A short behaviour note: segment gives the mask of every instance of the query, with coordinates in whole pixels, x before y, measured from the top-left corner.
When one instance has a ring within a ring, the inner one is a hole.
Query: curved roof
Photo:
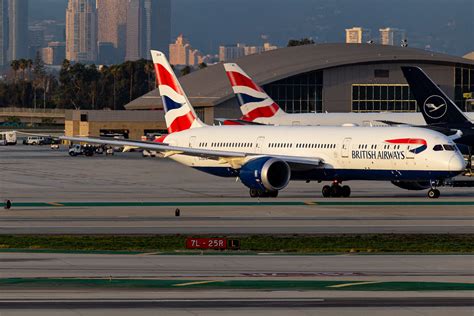
[[[449,65],[458,64],[465,64],[474,65],[474,61],[454,56],[427,51],[419,49],[373,44],[353,44],[338,43],[334,44],[321,44],[289,47],[247,56],[235,60],[260,86],[274,81],[305,72],[346,65],[370,63],[401,62],[412,62]],[[213,106],[232,98],[233,94],[222,64],[218,63],[180,78],[181,83],[193,105],[200,107]],[[157,88],[147,94],[127,104],[126,108],[130,110],[162,108],[162,102]]]

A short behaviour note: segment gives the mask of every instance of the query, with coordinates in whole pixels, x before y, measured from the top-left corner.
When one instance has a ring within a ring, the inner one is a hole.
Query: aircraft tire
[[[439,198],[440,196],[440,191],[437,189],[430,189],[428,192],[428,197],[434,199]]]
[[[328,185],[324,185],[322,189],[322,193],[323,197],[327,198],[331,196],[331,187]]]
[[[249,191],[250,197],[254,198],[259,197],[259,193],[257,189],[250,189]]]
[[[340,186],[338,185],[335,185],[331,186],[331,197],[341,197],[342,193],[342,190]]]
[[[351,193],[351,188],[349,186],[345,185],[341,187],[341,193],[342,197],[346,197],[344,198],[350,197]]]

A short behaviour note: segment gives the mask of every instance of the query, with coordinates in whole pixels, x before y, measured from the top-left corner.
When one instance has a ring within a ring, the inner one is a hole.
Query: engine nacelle
[[[239,177],[243,184],[251,189],[254,189],[270,191],[277,191],[286,187],[290,181],[291,171],[290,166],[284,161],[276,158],[264,157],[252,160],[243,165],[240,170]]]
[[[408,190],[423,190],[427,189],[431,187],[431,185],[429,181],[422,181],[418,182],[410,181],[392,181],[392,184],[403,189]]]

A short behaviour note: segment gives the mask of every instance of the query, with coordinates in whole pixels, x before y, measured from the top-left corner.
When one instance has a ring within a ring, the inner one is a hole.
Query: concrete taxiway
[[[245,187],[232,179],[220,178],[205,174],[164,159],[145,159],[138,153],[121,153],[111,157],[100,156],[88,157],[69,157],[65,151],[53,151],[46,147],[15,146],[0,148],[0,190],[3,197],[13,201],[13,208],[8,211],[0,211],[0,234],[76,234],[119,233],[136,234],[141,233],[164,234],[188,233],[199,234],[223,233],[242,234],[264,233],[271,234],[298,233],[471,233],[474,222],[474,196],[472,188],[442,188],[442,198],[435,201],[427,199],[424,192],[405,191],[385,182],[351,182],[353,196],[349,199],[324,199],[319,196],[322,184],[294,182],[276,199],[250,199]],[[180,209],[181,215],[178,219],[174,214],[176,208]]]

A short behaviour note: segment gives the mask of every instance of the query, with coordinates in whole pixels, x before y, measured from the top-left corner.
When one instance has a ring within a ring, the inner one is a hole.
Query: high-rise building
[[[143,34],[143,25],[145,12],[144,11],[144,0],[129,0],[127,12],[126,39],[126,60],[137,60],[141,58],[145,48],[144,44],[144,40],[145,34]]]
[[[8,0],[0,0],[0,67],[4,66],[8,64],[8,8]]]
[[[108,56],[107,59],[114,63],[122,62],[125,56],[126,38],[127,8],[130,0],[97,0],[98,28],[98,43],[111,43],[113,46],[112,56]],[[109,53],[109,45],[107,51]]]
[[[65,42],[49,42],[47,47],[43,48],[42,51],[42,58],[44,63],[48,65],[61,65],[65,58]]]
[[[151,58],[150,51],[153,49],[163,51],[168,57],[169,53],[169,44],[171,41],[171,0],[145,0],[145,28],[146,38],[145,42],[146,58]]]
[[[380,35],[380,43],[383,45],[394,45],[398,46],[404,44],[402,43],[406,38],[406,34],[405,30],[396,28],[392,28],[388,27],[389,28],[379,29]]]
[[[171,13],[171,5],[170,0],[129,0],[127,16],[126,46],[126,60],[135,60],[141,58],[150,58],[150,49],[162,50],[166,55],[168,52],[168,45],[170,41],[170,37],[171,23],[170,19]]]
[[[360,27],[354,27],[352,28],[344,30],[346,31],[346,43],[365,43],[370,41],[371,39],[371,33],[370,29],[368,29]]]
[[[97,58],[97,16],[95,0],[69,0],[68,6],[66,12],[66,58],[75,62],[95,62]]]
[[[13,60],[25,58],[28,58],[28,0],[9,0],[8,3],[9,28],[8,53],[9,60]]]
[[[198,49],[193,49],[188,40],[184,37],[182,33],[176,39],[175,43],[169,45],[169,60],[172,65],[186,65],[193,66],[203,62],[203,58],[202,54]]]
[[[238,44],[227,45],[223,45],[219,47],[219,59],[221,62],[225,62],[234,59],[239,58],[245,56],[245,47],[247,47],[243,44],[238,43]]]

